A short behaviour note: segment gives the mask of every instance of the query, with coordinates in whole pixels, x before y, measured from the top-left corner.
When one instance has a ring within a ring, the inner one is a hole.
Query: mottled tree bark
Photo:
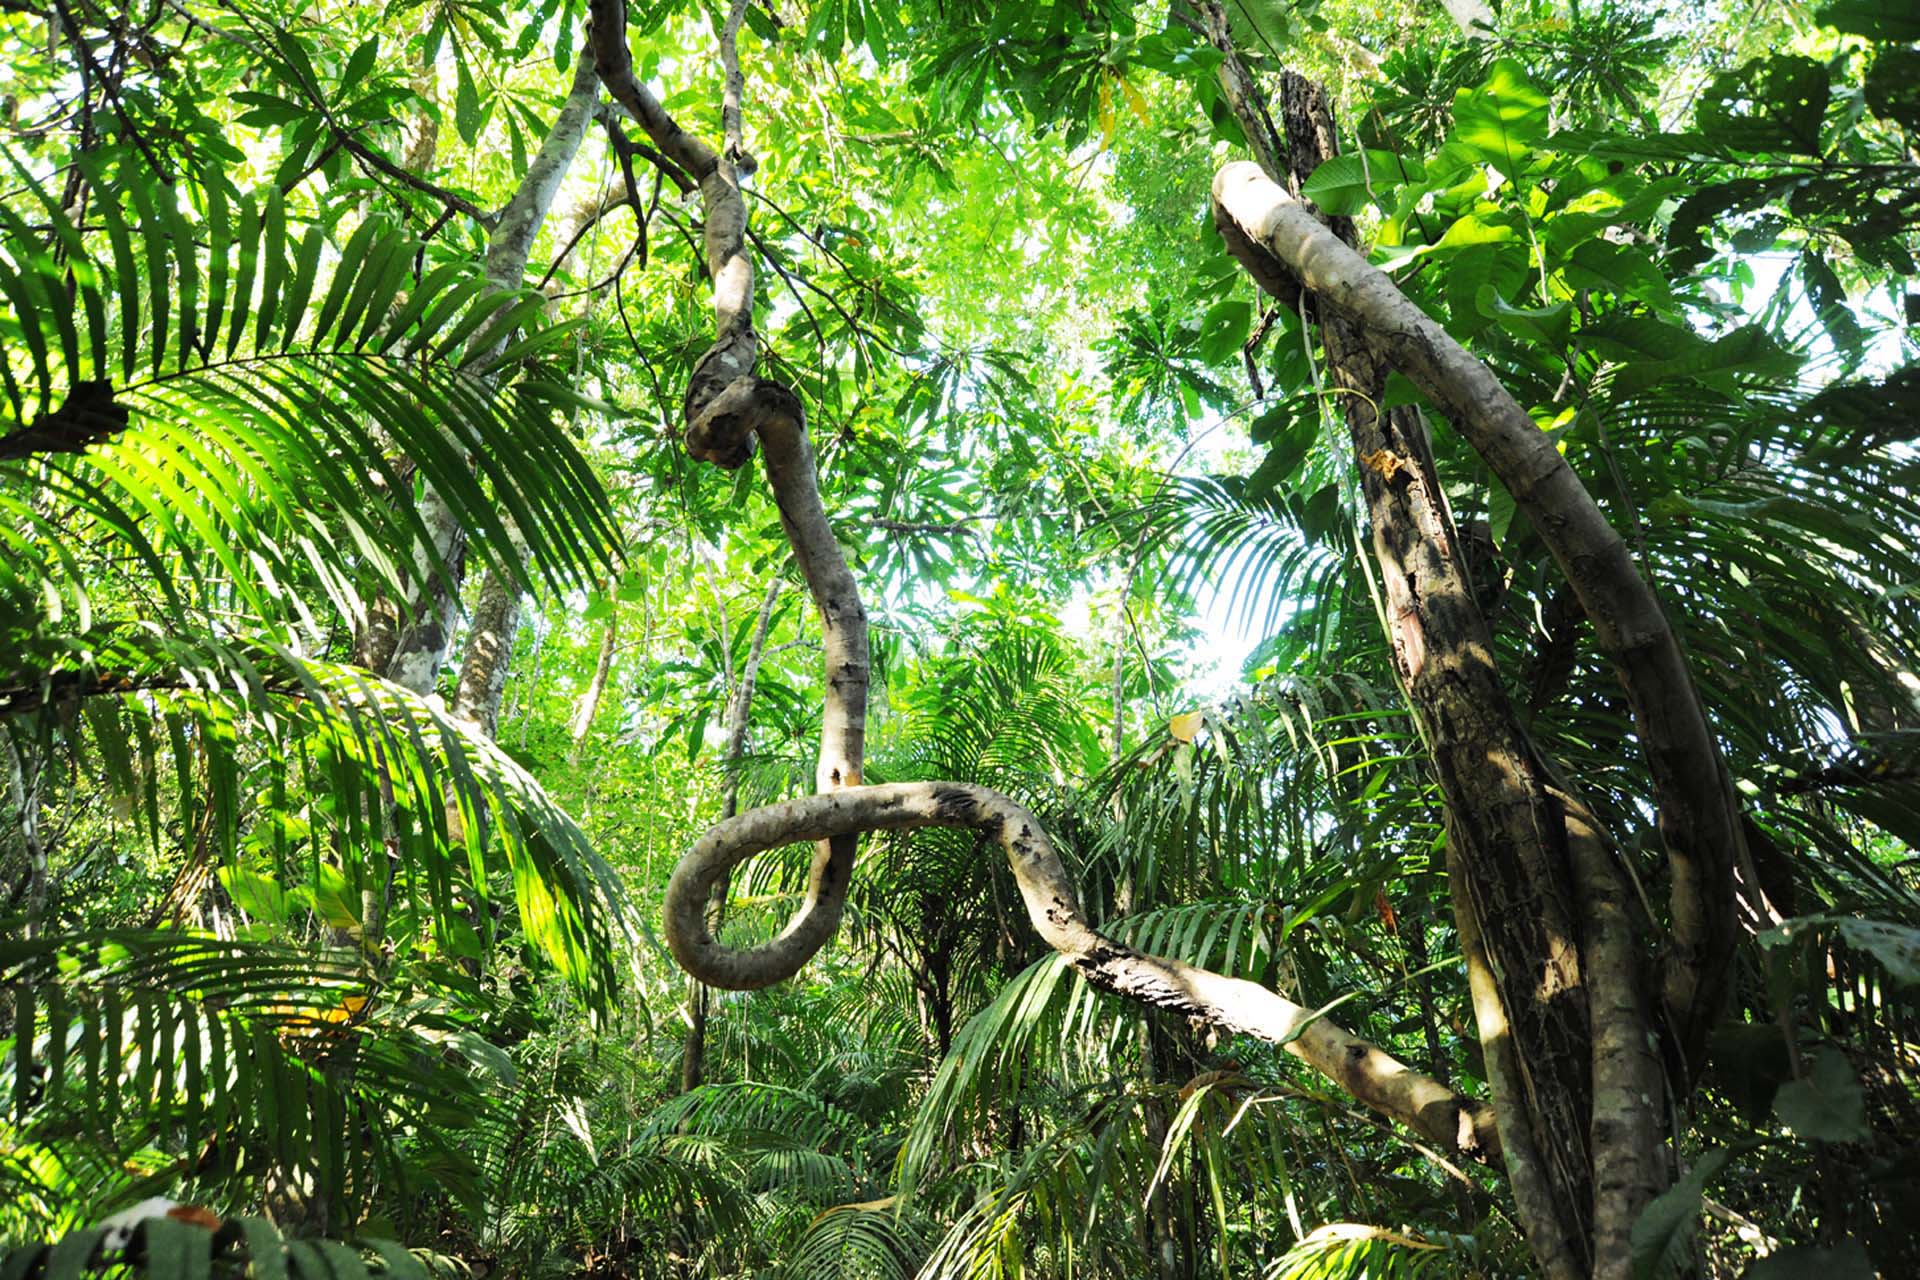
[[[7,771],[8,798],[21,844],[24,866],[20,880],[7,895],[7,906],[24,899],[24,936],[29,939],[37,937],[43,929],[49,886],[48,856],[40,828],[39,768],[30,771],[11,734],[0,729],[0,748],[4,748]]]
[[[353,663],[367,670],[391,677],[390,668],[405,632],[412,633],[414,622],[438,628],[436,635],[443,638],[452,623],[451,592],[434,566],[457,556],[458,532],[444,504],[434,502],[432,511],[422,510],[422,517],[433,516],[427,524],[429,546],[415,547],[408,580],[414,585],[414,600],[398,600],[384,594],[368,603],[366,618],[358,625],[353,646]],[[440,133],[438,113],[432,109],[419,111],[405,123],[400,167],[410,174],[425,178],[434,166]],[[432,62],[424,59],[411,69],[410,85],[427,103],[438,103],[438,72]],[[419,670],[410,670],[400,682],[417,692],[425,692]],[[444,644],[444,638],[429,642],[408,634],[410,651]]]
[[[565,102],[489,240],[485,274],[491,284],[503,289],[521,287],[535,239],[592,121],[600,84],[591,58],[583,56],[576,60],[574,77]],[[493,736],[521,611],[520,589],[515,580],[496,569],[486,575],[469,629],[468,645],[456,686],[453,714],[480,726],[489,737]],[[504,348],[512,335],[501,334],[489,356]],[[515,551],[525,554],[515,530]]]
[[[416,548],[414,581],[422,585],[404,625],[397,627],[385,664],[373,666],[387,644],[383,634],[391,624],[382,618],[368,630],[361,661],[418,694],[432,691],[455,631],[465,534],[439,494],[429,486],[420,497],[420,515],[432,538],[433,550]],[[599,84],[590,58],[579,58],[567,98],[521,182],[490,233],[484,276],[497,289],[521,288],[533,244],[592,119]],[[492,732],[521,607],[517,586],[497,573],[489,573],[476,608],[468,655],[455,691],[454,712]],[[503,350],[510,336],[500,335],[494,351]]]

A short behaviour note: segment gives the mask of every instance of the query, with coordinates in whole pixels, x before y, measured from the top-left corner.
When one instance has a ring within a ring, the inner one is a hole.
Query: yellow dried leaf
[[[1203,724],[1203,713],[1198,710],[1172,717],[1168,724],[1168,730],[1171,736],[1180,742],[1189,743],[1193,742]]]

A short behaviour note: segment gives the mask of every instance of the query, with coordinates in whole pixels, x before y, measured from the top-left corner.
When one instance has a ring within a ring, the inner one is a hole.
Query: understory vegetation
[[[1920,1275],[1920,109],[1920,8],[1906,0],[1040,0],[524,0],[0,0],[0,1275],[908,1278],[1887,1277]]]

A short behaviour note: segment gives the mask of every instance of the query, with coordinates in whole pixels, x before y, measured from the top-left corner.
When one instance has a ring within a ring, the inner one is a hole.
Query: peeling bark
[[[1476,1026],[1489,1083],[1495,1099],[1524,1097],[1524,1077],[1500,988],[1479,928],[1478,906],[1469,888],[1471,875],[1452,837],[1449,823],[1448,880],[1453,899],[1457,934],[1466,967]],[[1518,1218],[1536,1262],[1551,1280],[1578,1280],[1586,1271],[1576,1251],[1578,1243],[1565,1226],[1553,1197],[1546,1160],[1531,1126],[1510,1126],[1503,1134],[1503,1161]]]

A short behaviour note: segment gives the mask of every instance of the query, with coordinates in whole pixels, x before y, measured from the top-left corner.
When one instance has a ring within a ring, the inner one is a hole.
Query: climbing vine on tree
[[[1916,778],[1912,139],[1919,20],[1898,5],[1684,7],[1647,0],[976,5],[560,0],[371,6],[180,0],[125,15],[73,0],[0,4],[8,191],[0,197],[0,1089],[0,1272],[22,1274],[1127,1275],[1895,1275],[1912,1269]]]

